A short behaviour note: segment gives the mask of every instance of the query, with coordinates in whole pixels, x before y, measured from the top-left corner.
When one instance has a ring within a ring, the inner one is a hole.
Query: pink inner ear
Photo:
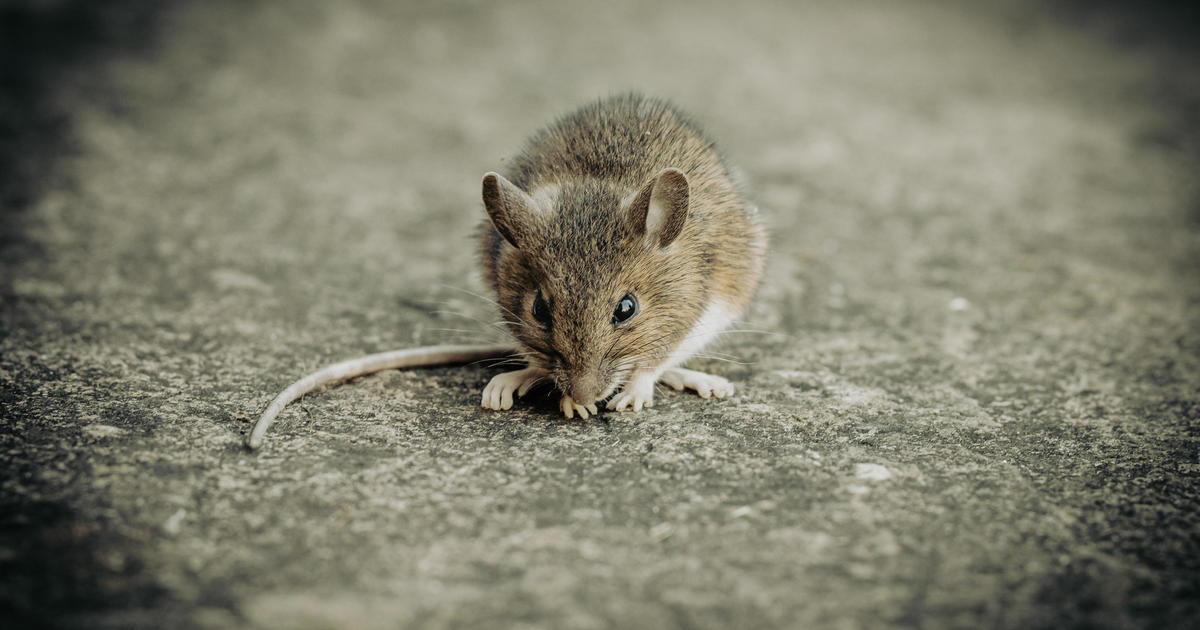
[[[689,202],[689,187],[687,178],[682,171],[674,168],[668,168],[660,171],[653,181],[651,192],[649,196],[645,218],[645,232],[648,238],[657,242],[659,247],[667,247],[677,238],[686,221]]]
[[[529,208],[532,201],[526,194],[506,179],[494,172],[489,172],[484,176],[482,184],[482,195],[485,206],[494,227],[509,243],[516,247],[529,235],[527,225]]]
[[[645,235],[647,227],[647,217],[650,199],[654,184],[656,180],[651,178],[640,190],[630,203],[628,210],[628,219],[636,235]]]

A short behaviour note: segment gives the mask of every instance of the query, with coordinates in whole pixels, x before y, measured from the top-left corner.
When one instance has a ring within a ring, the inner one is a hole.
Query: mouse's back
[[[557,182],[589,178],[604,179],[629,188],[638,187],[662,168],[675,167],[686,173],[693,185],[729,183],[728,173],[714,146],[695,122],[667,101],[631,94],[626,94],[591,103],[562,117],[530,138],[511,164],[510,180],[524,191]]]

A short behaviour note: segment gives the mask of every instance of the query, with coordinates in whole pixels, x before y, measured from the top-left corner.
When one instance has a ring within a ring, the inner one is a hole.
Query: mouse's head
[[[676,168],[663,169],[632,193],[596,180],[550,185],[526,192],[494,172],[483,179],[483,200],[497,234],[491,252],[502,315],[531,364],[548,370],[558,388],[582,406],[609,396],[638,369],[659,365],[682,340],[703,310],[702,250],[688,242],[689,188],[687,176]]]

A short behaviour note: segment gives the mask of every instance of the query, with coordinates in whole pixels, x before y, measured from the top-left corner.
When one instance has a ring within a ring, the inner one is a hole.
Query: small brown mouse
[[[655,383],[694,390],[702,397],[724,398],[734,392],[727,379],[678,367],[708,343],[746,309],[763,271],[767,238],[754,207],[746,201],[714,145],[690,118],[665,101],[628,93],[591,103],[561,118],[532,136],[507,169],[507,178],[491,171],[483,177],[483,200],[489,219],[482,224],[480,240],[484,274],[517,347],[442,346],[382,353],[340,363],[305,377],[280,394],[260,417],[246,443],[257,449],[270,423],[287,404],[319,386],[386,369],[440,365],[514,356],[524,358],[527,367],[495,376],[482,391],[483,409],[508,409],[537,382],[549,379],[562,394],[560,408],[566,417],[595,415],[602,400],[613,410],[638,410],[652,405]]]

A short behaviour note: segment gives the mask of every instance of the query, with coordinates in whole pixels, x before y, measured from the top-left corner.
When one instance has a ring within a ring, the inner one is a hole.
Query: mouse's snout
[[[591,366],[572,366],[566,370],[566,385],[563,389],[565,393],[569,395],[576,404],[583,405],[592,403],[601,398],[607,384],[602,377],[599,370]]]
[[[579,405],[585,405],[595,402],[600,396],[602,385],[599,380],[593,374],[592,376],[571,380],[568,395]]]

